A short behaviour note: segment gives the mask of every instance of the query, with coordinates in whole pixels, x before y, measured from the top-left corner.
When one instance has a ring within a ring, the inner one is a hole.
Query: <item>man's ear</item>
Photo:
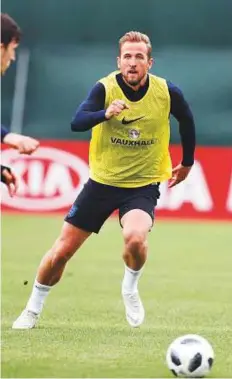
[[[120,57],[117,57],[117,66],[120,71],[121,67]]]
[[[148,66],[149,64],[149,70],[150,70],[154,63],[154,59],[152,58],[150,58],[149,61]]]

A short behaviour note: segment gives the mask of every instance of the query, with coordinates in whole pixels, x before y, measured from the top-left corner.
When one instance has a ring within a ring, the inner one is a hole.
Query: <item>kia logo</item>
[[[2,204],[16,209],[34,211],[51,211],[69,207],[73,202],[89,177],[89,168],[86,162],[80,158],[68,152],[51,147],[41,147],[31,156],[21,155],[13,149],[9,149],[2,151],[2,161],[5,165],[9,165],[15,172],[19,179],[19,188],[15,198],[10,198],[5,188],[3,191]]]

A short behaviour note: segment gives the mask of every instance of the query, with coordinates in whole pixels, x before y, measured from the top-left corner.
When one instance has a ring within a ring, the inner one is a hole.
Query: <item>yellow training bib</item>
[[[120,115],[98,125],[93,128],[89,154],[90,168],[90,178],[100,183],[118,187],[123,187],[127,188],[140,187],[155,182],[160,182],[168,179],[171,175],[171,161],[169,153],[170,126],[169,122],[170,104],[170,97],[166,81],[156,76],[149,74],[149,87],[144,97],[140,101],[132,102],[126,98],[116,79],[118,72],[114,72],[99,81],[104,85],[106,94],[105,103],[105,109],[116,99],[120,99],[125,101],[129,105],[129,109],[122,111]]]

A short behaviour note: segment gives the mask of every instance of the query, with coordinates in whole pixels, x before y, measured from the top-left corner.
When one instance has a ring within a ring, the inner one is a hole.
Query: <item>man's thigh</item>
[[[153,225],[154,219],[154,213],[157,202],[160,196],[159,188],[159,184],[152,184],[147,186],[133,189],[128,195],[124,200],[119,209],[119,218],[121,226],[122,224],[122,220],[126,218],[124,216],[133,210],[141,210],[145,213],[149,215],[151,220],[151,226]],[[144,213],[139,213],[142,214]]]
[[[66,217],[65,216],[65,221],[75,226],[88,232],[98,233],[102,226],[106,220],[115,209],[117,209],[117,198],[113,195],[114,190],[113,187],[103,185],[94,181],[89,179],[73,204]]]

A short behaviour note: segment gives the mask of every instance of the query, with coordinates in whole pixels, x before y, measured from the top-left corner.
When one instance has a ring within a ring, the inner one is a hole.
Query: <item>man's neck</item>
[[[138,84],[139,85],[134,86],[128,83],[122,74],[122,78],[125,84],[132,89],[132,90],[137,91],[142,87],[144,86],[147,80],[148,74],[146,74],[143,78]]]

